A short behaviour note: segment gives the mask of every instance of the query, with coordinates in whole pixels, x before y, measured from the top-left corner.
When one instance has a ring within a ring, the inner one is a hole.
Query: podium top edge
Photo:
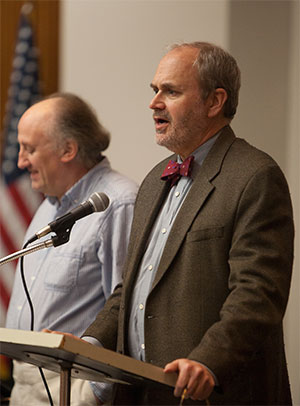
[[[88,343],[63,334],[52,334],[44,332],[21,330],[4,328],[0,328],[0,354],[1,352],[1,344],[10,344],[24,347],[24,352],[26,346],[44,348],[46,352],[48,349],[65,351],[76,355],[82,356],[94,361],[104,363],[123,370],[128,373],[136,374],[144,378],[152,380],[170,386],[174,387],[177,379],[177,373],[166,374],[161,367],[156,366],[152,364],[146,363],[128,356],[100,347]]]
[[[45,347],[58,348],[63,344],[64,340],[64,336],[59,334],[50,334],[42,332],[12,329],[4,328],[0,328],[0,342],[5,342],[17,344],[20,343],[20,339],[22,342],[22,344],[31,345],[33,344],[38,346]]]

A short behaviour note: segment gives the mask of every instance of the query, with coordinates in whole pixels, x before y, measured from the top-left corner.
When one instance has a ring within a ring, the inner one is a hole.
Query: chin
[[[168,148],[168,144],[169,146],[172,142],[172,141],[168,135],[161,133],[156,133],[156,143],[161,146],[164,146]]]
[[[43,188],[40,186],[33,183],[31,185],[32,189],[36,192],[43,193]]]
[[[162,137],[159,135],[157,135],[156,138],[156,143],[160,146],[162,146],[166,148],[172,152],[177,153],[178,149],[178,147],[177,143],[175,143],[173,139],[171,139],[168,137]]]

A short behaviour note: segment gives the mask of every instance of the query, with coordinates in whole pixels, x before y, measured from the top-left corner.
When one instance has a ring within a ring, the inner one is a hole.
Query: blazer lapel
[[[169,267],[183,242],[190,227],[194,219],[200,211],[202,206],[214,189],[214,185],[210,182],[217,176],[221,169],[222,163],[228,150],[235,139],[234,133],[228,125],[222,131],[222,132],[206,158],[203,164],[196,175],[191,188],[177,216],[173,225],[172,230],[167,241],[152,287],[153,290]]]

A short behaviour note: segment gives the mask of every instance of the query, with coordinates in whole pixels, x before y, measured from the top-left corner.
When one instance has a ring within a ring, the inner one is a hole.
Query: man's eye
[[[177,94],[177,92],[175,90],[169,89],[168,92],[169,95],[173,96]]]
[[[26,153],[27,151],[30,155],[31,154],[35,152],[35,148],[30,147],[26,147]]]

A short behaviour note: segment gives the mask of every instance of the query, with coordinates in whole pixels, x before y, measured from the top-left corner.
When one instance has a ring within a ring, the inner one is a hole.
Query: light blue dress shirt
[[[77,221],[72,228],[69,242],[59,247],[53,247],[32,253],[24,258],[24,265],[25,277],[35,312],[34,330],[38,331],[44,328],[66,332],[80,336],[92,322],[117,284],[121,281],[122,268],[126,254],[137,188],[135,183],[112,169],[107,159],[106,157],[83,177],[62,197],[61,201],[55,198],[46,198],[37,211],[26,233],[25,241],[57,217],[61,216],[87,199],[95,192],[103,192],[109,197],[110,203],[106,211],[94,213]],[[20,270],[18,265],[6,321],[6,328],[30,330],[30,313],[20,276]],[[48,234],[44,239],[50,238]]]

